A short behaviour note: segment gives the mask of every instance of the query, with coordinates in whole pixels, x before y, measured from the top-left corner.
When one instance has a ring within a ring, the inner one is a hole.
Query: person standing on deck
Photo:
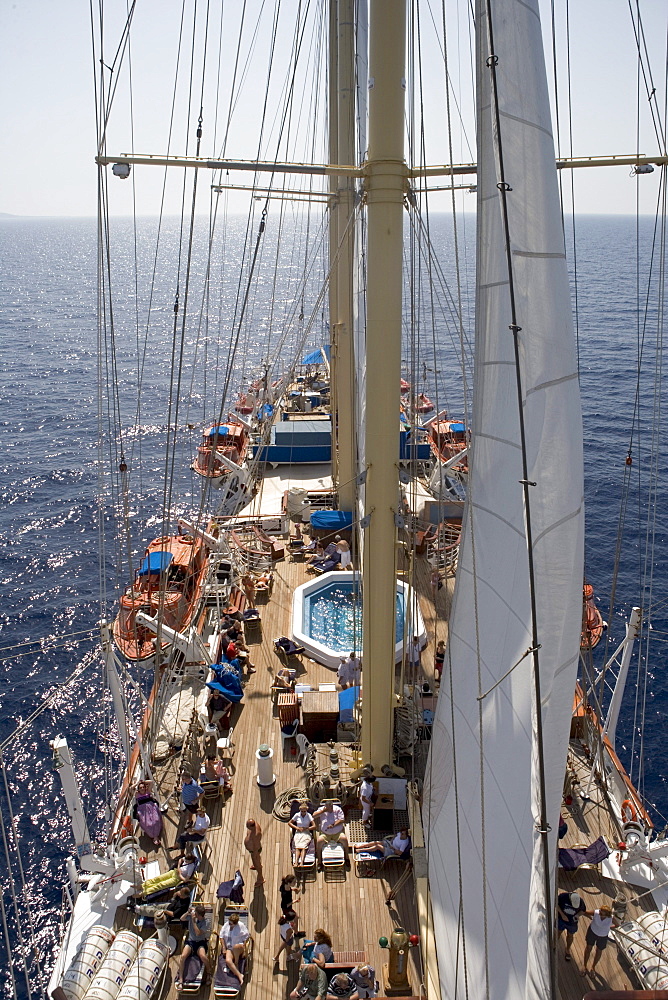
[[[340,654],[340,661],[337,670],[337,679],[341,688],[346,689],[352,682],[349,658],[344,654]]]
[[[363,964],[355,967],[350,974],[351,978],[355,983],[357,988],[357,992],[360,999],[365,998],[372,998],[376,997],[375,981],[375,969],[368,964]]]
[[[565,961],[571,961],[571,949],[574,935],[578,927],[578,916],[586,910],[585,904],[577,892],[563,892],[558,895],[557,903],[558,907],[558,913],[557,926],[559,938],[564,930],[566,931],[566,942]]]
[[[256,885],[262,885],[264,881],[261,856],[262,848],[261,840],[262,836],[262,831],[260,825],[253,819],[251,818],[246,821],[246,834],[244,840],[244,846],[250,855],[252,864],[250,869],[257,872]]]
[[[444,665],[445,655],[445,640],[438,640],[434,658],[434,670],[436,683],[440,685],[442,673]]]
[[[361,682],[361,678],[362,666],[360,658],[356,654],[355,650],[352,650],[347,661],[351,687],[352,686],[359,686]]]
[[[362,823],[372,825],[372,817],[375,799],[375,789],[371,772],[366,771],[363,776],[359,794],[362,811]]]
[[[411,683],[416,683],[418,674],[418,669],[421,663],[421,648],[418,636],[414,634],[412,641],[408,646],[407,655],[409,670],[409,679]]]
[[[248,573],[242,577],[241,584],[250,607],[255,607],[256,591],[256,584],[254,576]]]
[[[181,801],[184,809],[194,815],[197,811],[200,799],[204,792],[204,790],[193,778],[189,772],[183,772],[183,783],[181,791]]]
[[[590,917],[591,922],[586,934],[586,945],[583,958],[583,968],[580,974],[585,977],[589,971],[593,973],[608,942],[609,931],[613,926],[617,926],[619,922],[613,918],[612,910],[605,905],[593,911],[585,911],[585,916]],[[592,948],[594,948],[594,956],[591,969],[586,968]]]
[[[345,569],[352,568],[352,557],[350,547],[348,543],[345,539],[340,539],[337,543],[337,548],[340,553],[340,568]]]

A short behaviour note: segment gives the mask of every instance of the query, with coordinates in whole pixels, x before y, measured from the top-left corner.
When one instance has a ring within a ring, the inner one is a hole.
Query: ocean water
[[[92,832],[99,832],[115,789],[107,784],[105,761],[119,758],[94,642],[97,620],[112,610],[114,589],[125,578],[116,553],[99,545],[97,415],[96,226],[92,219],[18,219],[0,221],[0,578],[3,586],[0,610],[0,741],[22,728],[20,737],[3,744],[0,795],[6,839],[0,836],[0,868],[4,905],[14,944],[14,983],[0,945],[0,994],[27,997],[21,952],[26,953],[31,976],[52,961],[65,860],[71,849],[71,832],[48,742],[59,734],[68,735]],[[630,608],[638,602],[651,609],[651,643],[634,657],[618,733],[618,751],[640,785],[660,827],[668,810],[668,762],[665,741],[668,571],[663,557],[667,532],[666,449],[658,442],[659,465],[652,467],[651,436],[663,375],[657,357],[656,291],[650,290],[648,320],[639,322],[637,305],[644,307],[653,221],[641,220],[641,251],[636,255],[634,218],[581,217],[576,228],[580,363],[584,421],[587,521],[587,573],[609,626],[610,652],[621,638]],[[266,350],[268,274],[261,274],[258,297],[251,301],[236,358],[218,345],[232,342],[233,324],[226,319],[239,292],[232,267],[203,333],[188,334],[187,402],[176,415],[180,461],[175,469],[173,507],[177,514],[197,510],[202,495],[187,466],[203,420],[218,416],[213,401],[223,381],[238,384]],[[128,510],[136,551],[161,530],[162,483],[174,283],[161,278],[154,290],[154,308],[164,327],[152,342],[142,373],[141,409],[136,432],[119,443],[133,474]],[[137,361],[131,259],[122,255],[119,244],[118,312],[115,318],[118,403],[127,421],[136,403]],[[461,416],[460,383],[455,375],[447,386],[444,373],[455,371],[445,333],[436,366],[424,360],[424,387],[454,414]],[[609,609],[622,489],[630,471],[625,528],[614,607]],[[32,921],[37,954],[31,954],[29,932],[21,945],[10,882],[18,894],[26,884],[18,912],[26,928]],[[238,258],[243,222],[226,233],[229,259]],[[289,326],[299,326],[301,307],[295,292],[286,296]],[[196,256],[192,267],[199,281],[191,312],[198,310],[205,264]],[[648,552],[647,511],[656,517],[656,552]],[[434,220],[434,245],[448,247],[445,225]],[[287,260],[281,280],[289,291],[296,264]],[[175,247],[176,224],[166,230],[165,257]],[[140,297],[145,304],[151,267],[145,260]],[[633,466],[625,465],[635,415],[637,427],[632,444]],[[29,719],[49,691],[52,701],[35,719]],[[14,849],[12,822],[21,845],[22,871]],[[149,246],[154,224],[147,221],[141,235]],[[652,566],[651,590],[642,591],[647,566]],[[101,602],[99,580],[102,575],[110,596]],[[76,683],[58,690],[74,670],[79,672]],[[638,374],[638,344],[643,343],[643,367]],[[119,506],[104,511],[107,518],[119,518]],[[312,335],[316,342],[321,332],[316,321]],[[603,642],[593,655],[600,664]],[[472,225],[466,241],[473,246]]]

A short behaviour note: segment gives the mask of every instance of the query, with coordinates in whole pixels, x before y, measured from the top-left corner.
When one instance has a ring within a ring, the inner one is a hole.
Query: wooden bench
[[[225,613],[229,615],[241,615],[246,608],[248,603],[246,596],[239,588],[232,588],[230,593],[229,604],[225,609]]]
[[[334,974],[343,971],[349,971],[359,965],[367,964],[366,951],[342,951],[340,952],[333,952],[333,961],[325,964],[324,968],[326,973],[330,972]]]

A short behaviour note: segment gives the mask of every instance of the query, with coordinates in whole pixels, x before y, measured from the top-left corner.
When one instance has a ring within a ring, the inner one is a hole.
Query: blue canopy
[[[353,686],[340,691],[338,696],[339,708],[339,718],[341,722],[353,722],[353,709],[355,702],[360,698],[360,687]]]
[[[313,528],[335,531],[350,528],[352,524],[353,517],[352,512],[333,510],[313,511],[310,516],[310,523]]]
[[[209,431],[208,436],[211,438],[217,435],[221,436],[230,434],[230,430],[228,425],[219,425],[214,427]]]
[[[456,423],[452,422],[450,426],[451,432],[465,432],[465,423]]]
[[[149,556],[144,558],[139,571],[140,576],[164,572],[173,560],[173,554],[166,551],[157,551],[149,553]]]
[[[329,362],[331,351],[328,343],[306,355],[302,360],[302,364],[307,365],[319,364],[324,360]]]

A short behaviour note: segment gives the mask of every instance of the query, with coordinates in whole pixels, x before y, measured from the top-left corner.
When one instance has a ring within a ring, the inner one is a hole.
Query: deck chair
[[[290,537],[288,543],[288,550],[292,561],[302,561],[304,557],[305,547],[305,542],[298,524],[296,527],[296,535]]]
[[[234,756],[235,749],[235,745],[233,741],[233,737],[234,727],[230,727],[227,737],[220,738],[217,742],[217,746],[218,754],[221,760],[231,762]]]
[[[214,997],[218,1000],[237,997],[246,984],[251,971],[254,943],[252,934],[245,943],[244,950],[239,963],[239,970],[244,979],[243,985],[228,969],[225,959],[225,949],[221,934],[222,928],[222,923],[219,929],[220,953],[217,959],[214,977]],[[238,913],[240,918],[250,930],[249,921],[249,908],[242,904],[228,903],[225,909],[225,916],[234,911]]]
[[[343,846],[339,841],[334,842],[329,842],[323,846],[322,853],[322,865],[326,873],[329,871],[336,871],[344,869],[345,865],[345,854]]]
[[[300,722],[298,716],[293,722],[281,727],[281,749],[284,750],[286,742],[291,739],[296,737]]]
[[[256,638],[262,634],[262,622],[260,612],[255,608],[247,608],[242,614],[242,618],[247,638]]]
[[[292,863],[295,874],[298,878],[302,877],[303,881],[316,879],[316,863],[315,840],[312,838],[305,855],[303,864],[298,864],[296,860],[296,852],[294,846],[294,834],[290,841]]]
[[[274,650],[284,663],[286,667],[289,667],[289,662],[291,657],[300,657],[305,651],[305,647],[299,645],[287,637],[283,636],[273,640]]]
[[[412,861],[412,841],[409,839],[409,845],[401,855],[392,854],[388,855],[381,851],[357,850],[351,845],[355,863],[355,873],[358,878],[374,877],[385,867],[388,862],[395,860],[404,863]],[[384,843],[391,844],[393,836],[383,838]]]
[[[599,870],[600,863],[610,855],[611,850],[604,838],[602,836],[589,845],[574,845],[570,848],[560,848],[558,852],[558,865],[565,870],[575,870],[581,868],[593,868]]]
[[[299,749],[298,764],[306,767],[308,761],[311,744],[307,738],[303,733],[297,733],[295,736],[296,741]]]
[[[206,971],[205,967],[198,954],[191,954],[186,962],[181,983],[181,993],[190,994],[198,993],[202,987]],[[207,926],[210,930],[212,921],[213,909],[210,905],[205,905]],[[215,933],[210,935],[208,950],[215,950],[215,939],[217,936]]]

